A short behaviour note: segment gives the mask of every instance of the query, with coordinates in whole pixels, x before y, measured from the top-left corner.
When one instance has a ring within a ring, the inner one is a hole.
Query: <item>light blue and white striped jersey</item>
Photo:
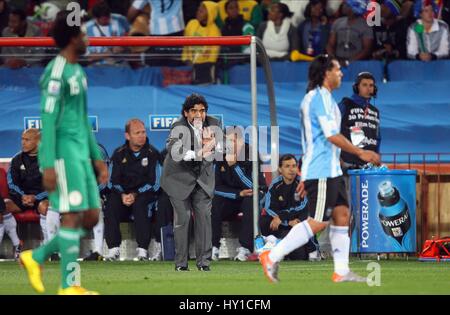
[[[338,107],[331,93],[324,87],[312,90],[306,94],[300,106],[300,116],[301,124],[303,156],[301,172],[302,180],[308,180],[326,178],[334,178],[342,175],[339,158],[341,149],[329,142],[327,138],[340,133],[341,115]]]
[[[135,0],[132,5],[135,9],[142,10],[146,4],[150,4],[151,9],[150,28],[150,33],[153,35],[166,35],[176,33],[184,30],[185,27],[184,22],[182,7],[183,0]]]
[[[100,24],[96,23],[96,19],[89,20],[85,25],[86,29],[86,34],[90,37],[104,37],[123,36],[129,31],[130,27],[128,22],[126,18],[119,14],[111,14],[110,24],[106,26],[101,26]],[[93,46],[88,48],[89,53],[103,53],[107,51],[108,47]]]

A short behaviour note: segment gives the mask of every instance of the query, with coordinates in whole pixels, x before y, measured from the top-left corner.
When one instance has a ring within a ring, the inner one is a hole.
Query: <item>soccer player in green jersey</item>
[[[59,55],[48,64],[40,82],[42,95],[41,99],[42,137],[38,155],[40,167],[43,171],[43,185],[49,193],[49,200],[53,209],[58,209],[61,214],[61,228],[53,239],[36,249],[23,252],[19,258],[27,271],[32,287],[39,293],[46,291],[42,282],[40,267],[52,253],[59,252],[61,256],[61,286],[57,294],[71,295],[98,294],[80,287],[80,268],[77,261],[79,255],[80,237],[97,223],[100,209],[100,199],[96,181],[107,183],[108,172],[97,144],[93,136],[87,113],[87,84],[85,72],[77,62],[79,57],[86,52],[87,40],[79,26],[69,26],[67,17],[70,11],[63,11],[58,14],[51,33],[56,44],[60,49]],[[98,174],[97,181],[95,176],[91,161],[93,161]]]

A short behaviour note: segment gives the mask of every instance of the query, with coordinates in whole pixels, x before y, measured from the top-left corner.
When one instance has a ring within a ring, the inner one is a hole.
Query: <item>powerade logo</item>
[[[150,130],[153,131],[169,131],[173,123],[176,122],[180,115],[167,114],[165,115],[149,115],[149,120]],[[207,114],[219,120],[221,126],[223,127],[223,114]]]
[[[364,249],[369,247],[369,240],[370,236],[369,229],[369,205],[368,201],[369,197],[369,185],[367,179],[365,182],[361,184],[361,217],[362,221],[361,238],[361,245]]]
[[[24,117],[24,130],[32,128],[41,129],[42,129],[42,121],[40,117]],[[98,132],[98,116],[88,116],[88,118],[94,132]]]

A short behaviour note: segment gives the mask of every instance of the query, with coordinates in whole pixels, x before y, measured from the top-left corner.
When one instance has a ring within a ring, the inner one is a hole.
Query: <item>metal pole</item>
[[[253,193],[253,233],[255,238],[259,231],[259,171],[258,154],[259,150],[258,145],[258,124],[257,120],[258,116],[257,111],[257,65],[256,42],[256,38],[252,35],[251,42],[251,86],[252,108],[252,171]]]

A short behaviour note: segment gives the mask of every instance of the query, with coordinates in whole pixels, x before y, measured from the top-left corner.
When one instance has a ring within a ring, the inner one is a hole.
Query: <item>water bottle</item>
[[[393,186],[391,181],[384,181],[379,184],[378,200],[381,206],[379,217],[381,225],[385,233],[393,238],[401,245],[404,237],[411,225],[411,220],[407,205],[401,197],[397,188]]]
[[[378,169],[381,171],[387,171],[388,170],[388,166],[384,164],[382,164]]]
[[[194,118],[193,125],[195,129],[201,130],[203,126],[203,122],[201,118]]]

